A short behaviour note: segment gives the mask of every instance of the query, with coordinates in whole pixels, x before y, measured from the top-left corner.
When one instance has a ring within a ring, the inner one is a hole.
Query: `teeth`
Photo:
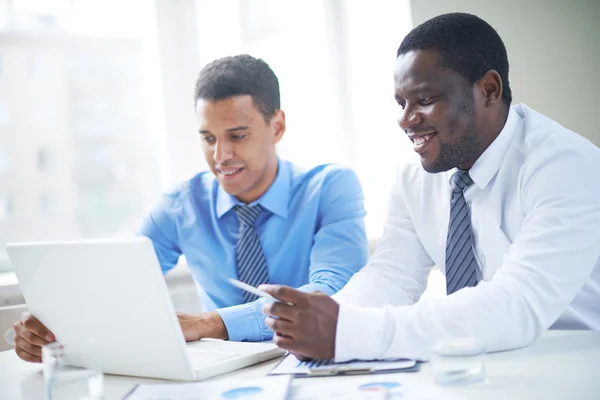
[[[221,170],[221,173],[225,175],[231,175],[236,173],[240,171],[241,169],[240,167],[239,169],[224,171],[225,170]]]
[[[421,145],[425,143],[432,135],[427,135],[425,136],[419,137],[415,137],[413,140],[414,144],[419,145]]]

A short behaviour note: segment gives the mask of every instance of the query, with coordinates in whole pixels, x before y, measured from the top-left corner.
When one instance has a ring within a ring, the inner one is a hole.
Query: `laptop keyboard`
[[[203,349],[199,349],[189,348],[187,350],[193,367],[198,367],[203,366],[209,363],[213,363],[240,355],[238,353],[218,351],[208,351]]]

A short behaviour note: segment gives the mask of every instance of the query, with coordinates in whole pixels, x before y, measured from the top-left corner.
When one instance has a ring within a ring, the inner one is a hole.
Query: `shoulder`
[[[583,137],[545,116],[521,104],[518,109],[523,119],[522,126],[518,129],[511,145],[522,153],[522,165],[519,178],[520,189],[524,194],[531,204],[538,204],[549,198],[556,199],[581,199],[588,198],[594,201],[600,200],[600,181],[597,177],[597,173],[600,169],[600,149]]]
[[[188,179],[178,183],[172,186],[163,193],[161,203],[171,206],[173,208],[177,209],[184,205],[193,201],[196,203],[206,201],[208,202],[213,192],[218,189],[218,183],[211,171],[203,171]]]
[[[321,191],[331,187],[347,187],[347,189],[357,188],[360,190],[360,184],[356,173],[350,168],[337,164],[324,164],[309,168],[303,168],[293,164],[288,163],[290,169],[291,179],[291,186],[292,190],[316,190]]]
[[[522,126],[518,130],[512,144],[523,154],[525,161],[525,172],[531,173],[544,166],[552,166],[581,174],[593,169],[595,173],[600,167],[600,149],[584,137],[564,127],[557,122],[534,110],[524,105],[518,105],[517,109],[522,118]]]

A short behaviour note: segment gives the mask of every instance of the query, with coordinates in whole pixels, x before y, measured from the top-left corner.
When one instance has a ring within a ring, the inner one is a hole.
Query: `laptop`
[[[58,341],[65,346],[67,361],[70,365],[98,369],[105,373],[188,381],[205,379],[280,356],[285,352],[271,343],[232,342],[217,340],[202,340],[186,344],[151,241],[144,237],[125,239],[93,240],[66,242],[7,244],[7,250],[29,310],[54,333]]]

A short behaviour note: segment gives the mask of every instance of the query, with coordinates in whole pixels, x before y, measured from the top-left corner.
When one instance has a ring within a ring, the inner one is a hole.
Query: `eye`
[[[233,134],[235,135],[231,135],[231,139],[235,141],[238,141],[243,139],[247,136],[244,134]]]
[[[209,144],[213,144],[216,140],[214,136],[204,135],[203,134],[202,139],[203,141]]]
[[[432,97],[421,97],[423,98],[419,98],[419,104],[424,106],[432,104],[434,102],[434,98]]]

